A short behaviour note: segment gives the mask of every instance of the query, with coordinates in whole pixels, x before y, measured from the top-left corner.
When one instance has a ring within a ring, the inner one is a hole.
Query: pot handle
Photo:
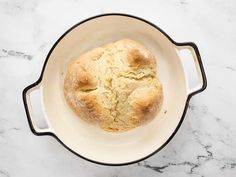
[[[26,114],[31,131],[36,135],[40,136],[42,135],[46,135],[53,134],[53,131],[51,127],[50,129],[48,122],[47,123],[48,127],[46,128],[39,128],[36,124],[33,118],[34,116],[32,109],[32,107],[30,97],[31,92],[33,91],[41,88],[41,83],[38,83],[38,81],[30,85],[24,89],[22,95],[23,97],[23,101]]]
[[[190,51],[193,57],[194,62],[198,77],[198,84],[192,88],[189,88],[189,86],[187,86],[187,91],[189,96],[191,96],[197,93],[201,92],[206,89],[207,85],[207,81],[204,69],[201,58],[198,48],[195,43],[189,42],[187,43],[181,43],[177,44],[177,48],[178,50],[187,49]]]

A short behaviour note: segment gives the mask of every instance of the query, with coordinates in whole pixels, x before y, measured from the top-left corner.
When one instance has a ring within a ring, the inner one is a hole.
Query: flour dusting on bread
[[[64,94],[67,101],[70,106],[77,114],[81,118],[89,122],[97,124],[104,130],[113,132],[124,131],[134,128],[141,125],[154,118],[155,116],[160,110],[163,100],[163,95],[162,86],[157,76],[156,65],[156,60],[153,54],[141,44],[133,40],[128,39],[124,39],[96,48],[82,55],[76,60],[68,66],[68,70],[64,82]]]

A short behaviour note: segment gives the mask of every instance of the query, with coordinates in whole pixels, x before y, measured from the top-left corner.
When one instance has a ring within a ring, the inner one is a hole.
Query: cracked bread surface
[[[160,110],[163,100],[163,96],[162,85],[157,77],[156,66],[156,60],[153,54],[141,44],[131,39],[124,39],[96,48],[82,55],[70,64],[67,71],[64,83],[64,94],[67,102],[79,117],[87,121],[99,125],[103,130],[115,132],[124,131],[134,128],[143,124],[154,118],[155,116]]]

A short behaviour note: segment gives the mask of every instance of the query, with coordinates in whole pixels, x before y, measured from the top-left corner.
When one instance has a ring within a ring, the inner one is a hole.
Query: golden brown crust
[[[99,121],[100,120],[101,112],[101,107],[98,101],[97,96],[96,96],[92,94],[82,94],[79,98],[80,102],[81,106],[80,104],[81,112],[82,112],[86,114],[85,117],[90,119],[90,121],[94,121],[92,120],[94,119]]]
[[[136,49],[133,49],[128,52],[127,60],[130,67],[138,67],[146,65],[150,63],[150,62],[147,58],[146,59],[144,55],[140,53],[140,51]]]
[[[133,117],[135,117],[135,123],[139,124],[146,121],[148,119],[154,114],[156,113],[156,110],[160,110],[161,109],[157,109],[161,107],[163,101],[163,97],[162,88],[163,87],[159,86],[159,89],[148,89],[148,88],[144,90],[135,98],[134,99],[132,103],[132,106],[134,110],[134,114]],[[159,100],[158,102],[156,101]]]
[[[65,85],[64,83],[65,90],[71,90],[69,89],[78,90],[84,90],[93,89],[96,87],[97,83],[96,79],[90,72],[86,70],[84,65],[78,62],[74,62],[76,63],[73,63],[69,66],[65,80]]]
[[[156,61],[154,56],[142,45],[135,41],[128,39],[124,39],[92,50],[82,55],[69,66],[65,79],[64,86],[64,93],[67,101],[74,111],[82,118],[87,121],[97,123],[106,131],[125,131],[141,125],[155,117],[156,113],[160,110],[163,98],[162,87],[156,75]]]

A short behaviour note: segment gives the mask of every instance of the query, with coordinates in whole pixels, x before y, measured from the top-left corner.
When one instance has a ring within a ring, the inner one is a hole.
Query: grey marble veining
[[[153,176],[168,177],[172,176],[183,177],[187,176],[196,177],[236,177],[236,55],[236,2],[232,0],[225,1],[221,0],[214,1],[206,0],[195,1],[191,0],[174,0],[166,1],[162,0],[138,1],[131,0],[127,1],[93,1],[78,0],[58,1],[54,0],[48,1],[41,0],[37,1],[25,0],[0,0],[0,177],[53,176],[123,177],[134,176]],[[175,137],[162,151],[148,159],[139,163],[127,166],[117,167],[100,166],[83,160],[69,152],[54,139],[50,137],[36,137],[30,132],[23,107],[21,93],[23,88],[38,79],[45,57],[55,41],[63,32],[76,23],[88,17],[102,13],[110,12],[119,12],[137,15],[155,23],[168,33],[173,39],[179,42],[194,41],[198,46],[202,56],[208,80],[208,87],[206,91],[192,98],[184,122]]]

